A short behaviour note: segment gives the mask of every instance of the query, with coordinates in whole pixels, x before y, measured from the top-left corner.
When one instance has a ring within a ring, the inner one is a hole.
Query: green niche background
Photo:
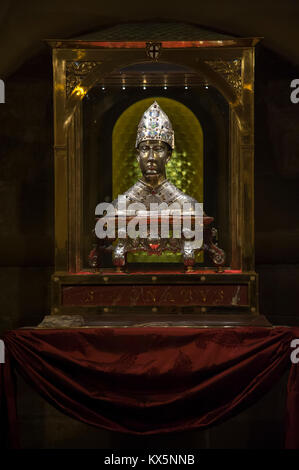
[[[175,100],[163,97],[152,97],[138,101],[126,109],[117,120],[114,127],[112,137],[112,163],[113,185],[113,199],[127,190],[142,176],[136,158],[135,144],[138,124],[145,110],[156,100],[163,110],[168,116],[173,126],[175,137],[175,147],[170,160],[166,167],[167,177],[172,183],[185,193],[193,197],[199,202],[203,202],[203,133],[201,125],[194,113],[183,104]],[[181,254],[166,253],[160,256],[156,255],[151,255],[141,252],[128,255],[128,262],[180,262]],[[202,256],[198,255],[197,262],[202,261]]]

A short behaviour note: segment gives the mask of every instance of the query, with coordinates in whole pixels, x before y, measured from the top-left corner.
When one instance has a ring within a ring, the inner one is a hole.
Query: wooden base
[[[115,327],[119,326],[144,327],[158,326],[163,327],[191,327],[195,328],[200,327],[232,327],[241,326],[270,327],[272,326],[264,315],[240,314],[212,314],[206,315],[178,314],[174,315],[138,314],[131,314],[126,318],[122,315],[101,315],[96,318],[85,318],[85,326],[108,326]]]
[[[155,313],[162,315],[172,314],[177,315],[183,314],[206,315],[227,315],[231,314],[242,315],[250,314],[254,316],[258,313],[257,274],[253,272],[247,273],[228,270],[221,272],[206,270],[194,270],[187,272],[181,272],[174,270],[150,271],[146,270],[127,273],[107,270],[98,274],[86,272],[77,274],[56,272],[52,279],[52,315],[99,315],[108,313],[112,315],[119,315],[123,314],[125,319],[131,314],[144,315]]]

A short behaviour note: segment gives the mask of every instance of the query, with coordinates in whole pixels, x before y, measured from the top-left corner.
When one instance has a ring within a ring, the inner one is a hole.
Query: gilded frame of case
[[[49,40],[53,53],[54,124],[55,178],[55,273],[77,273],[83,270],[80,257],[82,202],[82,131],[81,120],[82,100],[88,91],[108,74],[131,64],[147,62],[151,60],[146,53],[148,42],[109,42],[66,40]],[[230,131],[229,154],[229,172],[231,247],[232,255],[230,269],[245,273],[254,273],[254,75],[254,60],[255,46],[260,39],[254,38],[215,41],[173,41],[161,42],[163,62],[179,64],[188,67],[205,78],[205,83],[215,86],[225,98],[229,106],[229,127]]]

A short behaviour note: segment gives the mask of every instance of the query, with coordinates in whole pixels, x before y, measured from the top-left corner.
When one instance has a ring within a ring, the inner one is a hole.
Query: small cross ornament
[[[157,61],[159,58],[161,52],[161,48],[162,44],[157,42],[148,42],[146,45],[146,52],[148,57],[153,60]]]

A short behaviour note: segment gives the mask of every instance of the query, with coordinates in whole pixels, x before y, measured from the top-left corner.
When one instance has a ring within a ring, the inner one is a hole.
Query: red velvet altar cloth
[[[220,422],[247,407],[272,387],[290,364],[291,342],[294,337],[299,338],[299,330],[283,327],[268,328],[254,327],[197,329],[193,328],[159,327],[130,328],[96,328],[57,330],[27,329],[11,331],[5,335],[6,361],[1,367],[0,395],[1,423],[7,426],[11,447],[17,447],[18,443],[12,373],[15,367],[26,381],[50,403],[64,413],[91,425],[114,431],[145,435],[202,428]],[[293,364],[291,370],[288,388],[286,447],[299,448],[299,365]]]

